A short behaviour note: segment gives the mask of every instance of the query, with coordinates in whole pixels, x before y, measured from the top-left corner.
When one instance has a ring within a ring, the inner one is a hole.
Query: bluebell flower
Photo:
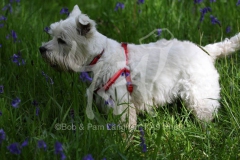
[[[6,139],[6,135],[3,129],[0,129],[0,144]]]
[[[157,29],[157,35],[160,36],[162,32],[162,29]]]
[[[194,0],[195,5],[196,4],[200,4],[203,0]]]
[[[0,44],[0,49],[2,46],[2,44]]]
[[[6,37],[6,39],[9,39],[10,37],[9,33]]]
[[[231,31],[231,27],[229,25],[226,29],[226,33],[230,33]]]
[[[10,3],[8,4],[2,8],[3,11],[7,10],[8,11],[11,13],[12,13],[12,7]]]
[[[0,26],[0,28],[3,28],[4,26],[5,25],[1,23]]]
[[[237,0],[239,1],[235,4],[238,6],[240,5],[240,0]]]
[[[8,38],[12,37],[14,42],[18,41],[17,40],[17,35],[15,31],[13,30],[12,29],[11,33],[6,36],[6,39],[10,39]]]
[[[7,146],[7,149],[13,154],[20,154],[21,152],[21,148],[19,144],[20,143],[12,143],[11,145]]]
[[[15,54],[10,58],[12,58],[12,62],[18,64],[19,64],[19,61],[20,55]]]
[[[109,99],[105,101],[105,105],[107,105],[111,107],[114,107],[115,106],[115,102],[114,101],[110,96]]]
[[[0,110],[0,116],[2,116],[2,112]]]
[[[8,19],[4,16],[2,14],[0,17],[0,21],[4,21]]]
[[[63,148],[61,143],[60,142],[56,142],[55,145],[55,154],[60,155],[61,156],[61,160],[64,160],[66,157],[63,151]]]
[[[86,155],[84,158],[83,156],[83,160],[94,160],[94,159],[91,154]]]
[[[13,29],[11,32],[12,37],[15,43],[17,40],[17,35],[15,31]]]
[[[206,8],[200,9],[201,14],[200,21],[201,22],[202,22],[204,18],[205,14],[212,11],[210,7],[204,7]]]
[[[13,99],[11,103],[12,107],[17,108],[18,108],[21,101],[18,97],[14,99]]]
[[[21,52],[20,51],[16,54],[14,54],[11,58],[13,63],[17,64],[18,66],[23,65],[27,64],[26,63],[25,60],[21,58]]]
[[[26,139],[25,140],[21,145],[21,147],[26,147],[28,144],[28,138]]]
[[[216,0],[210,0],[211,3],[216,2]]]
[[[4,93],[4,86],[2,85],[0,85],[0,94]]]
[[[117,11],[120,9],[124,9],[125,5],[124,7],[124,3],[119,2],[118,1],[114,10]]]
[[[42,75],[46,78],[46,81],[53,85],[54,83],[52,79],[53,78],[51,78],[46,74],[42,71]]]
[[[221,26],[221,24],[219,20],[215,17],[212,15],[210,17],[212,25],[213,24],[217,24]]]
[[[50,29],[51,28],[47,26],[47,27],[44,28],[44,30],[47,34],[48,33]]]
[[[46,143],[42,140],[39,140],[38,143],[37,147],[40,149],[43,148],[46,152],[47,147]]]
[[[107,125],[107,130],[111,130],[112,128],[116,126],[116,124],[112,123],[107,123],[106,127]]]
[[[55,145],[55,154],[59,154],[59,153],[63,152],[62,144],[60,142],[56,142]]]
[[[20,3],[20,0],[14,0],[18,3]]]
[[[69,15],[70,12],[69,12],[68,8],[64,7],[60,10],[60,14],[64,14]]]
[[[36,116],[40,115],[39,114],[39,112],[40,108],[38,106],[36,109]]]
[[[139,5],[144,3],[144,0],[138,0],[137,3]]]
[[[141,141],[140,145],[142,148],[142,152],[147,152],[147,147],[145,143],[144,134],[144,132],[143,127],[140,127],[139,130],[141,135],[140,136],[140,141]]]
[[[88,81],[91,82],[92,80],[91,76],[90,78],[87,72],[81,72],[80,75],[80,79],[84,82]]]

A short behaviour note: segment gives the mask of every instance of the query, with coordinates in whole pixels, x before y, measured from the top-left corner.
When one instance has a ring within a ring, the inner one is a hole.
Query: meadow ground
[[[38,50],[43,41],[47,41],[51,38],[43,29],[51,24],[51,23],[67,17],[66,9],[60,13],[61,9],[65,7],[72,11],[74,4],[78,4],[81,10],[97,22],[99,31],[105,35],[120,42],[139,43],[139,39],[145,36],[154,30],[166,28],[172,33],[174,37],[183,40],[189,40],[202,45],[222,40],[234,35],[240,31],[240,6],[238,0],[171,0],[158,1],[142,0],[125,0],[120,1],[98,0],[73,0],[68,2],[63,0],[57,1],[44,1],[36,0],[32,1],[4,0],[0,2],[0,112],[0,159],[103,159],[210,159],[240,159],[240,56],[239,51],[232,55],[217,61],[216,66],[220,73],[221,93],[221,108],[213,123],[199,123],[184,106],[181,100],[172,104],[159,107],[154,117],[146,113],[139,116],[138,123],[138,128],[132,132],[109,124],[118,124],[119,117],[113,117],[110,113],[107,117],[95,110],[95,120],[90,120],[85,116],[86,100],[85,91],[90,82],[83,82],[79,77],[79,73],[58,73],[43,62]],[[171,35],[168,32],[157,30],[155,34],[146,39],[142,43],[148,43],[163,38],[170,39]],[[133,137],[130,141],[127,137]]]

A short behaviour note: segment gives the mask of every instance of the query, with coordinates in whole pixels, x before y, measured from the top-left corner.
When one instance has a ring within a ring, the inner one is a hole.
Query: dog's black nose
[[[42,55],[44,53],[48,50],[44,47],[40,47],[39,50]]]

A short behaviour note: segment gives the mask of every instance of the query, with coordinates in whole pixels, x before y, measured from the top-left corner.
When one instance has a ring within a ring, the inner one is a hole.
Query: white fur
[[[49,33],[53,36],[53,39],[42,46],[48,50],[42,55],[50,64],[55,65],[65,70],[80,71],[89,64],[92,59],[104,50],[104,52],[98,63],[93,66],[94,80],[88,91],[89,103],[92,99],[93,90],[98,88],[105,84],[119,69],[126,68],[130,68],[132,82],[134,86],[132,95],[127,90],[125,76],[120,76],[107,92],[101,89],[97,93],[105,100],[111,101],[111,105],[114,109],[114,114],[123,114],[122,119],[128,118],[130,127],[136,125],[137,113],[141,110],[150,111],[154,106],[172,102],[179,97],[186,102],[188,109],[192,111],[200,120],[208,121],[212,120],[214,113],[216,113],[220,105],[218,101],[220,97],[219,75],[214,66],[214,62],[216,58],[230,54],[240,48],[239,42],[240,34],[233,37],[222,42],[211,44],[204,47],[200,47],[189,41],[180,41],[176,39],[168,40],[160,40],[154,43],[137,45],[128,43],[129,65],[126,65],[126,57],[124,51],[120,43],[101,34],[95,29],[95,22],[81,12],[76,5],[68,18],[52,24],[51,29]],[[90,25],[90,30],[86,35],[82,35],[81,25]],[[58,42],[57,38],[62,38],[67,44],[62,44]]]

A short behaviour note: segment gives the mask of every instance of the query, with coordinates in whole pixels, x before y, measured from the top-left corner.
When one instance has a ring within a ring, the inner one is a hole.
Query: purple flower
[[[12,58],[12,62],[18,64],[19,64],[20,55],[16,54],[15,54],[10,58]]]
[[[0,24],[0,28],[3,28],[4,26],[4,24]]]
[[[0,116],[2,116],[2,112],[0,110]]]
[[[6,10],[11,12],[9,13],[12,13],[12,7],[10,3],[8,4],[1,9],[4,11]]]
[[[138,0],[137,3],[139,5],[144,3],[144,0]]]
[[[216,2],[216,0],[210,0],[211,3]]]
[[[43,148],[46,152],[47,147],[46,143],[42,140],[39,140],[38,143],[37,147],[40,149]]]
[[[6,39],[9,39],[10,37],[9,33],[6,37]]]
[[[157,29],[157,35],[160,36],[162,32],[162,29]]]
[[[50,29],[51,28],[47,26],[47,27],[44,28],[44,30],[47,34],[48,33]]]
[[[0,44],[0,49],[2,46],[2,44]]]
[[[38,106],[36,109],[36,116],[40,115],[39,114],[39,112],[40,108]]]
[[[2,85],[0,85],[0,94],[4,92],[4,86]]]
[[[56,154],[61,156],[61,160],[64,160],[66,157],[63,151],[62,144],[60,142],[56,142],[55,145],[55,154]]]
[[[221,24],[219,20],[215,17],[212,15],[210,15],[211,23],[213,24],[217,24],[221,26]]]
[[[17,40],[17,36],[16,32],[12,30],[11,33],[12,37],[15,43]]]
[[[19,103],[22,101],[17,97],[18,98],[13,99],[11,103],[11,104],[14,108],[18,108],[19,107]]]
[[[63,152],[62,144],[60,142],[56,142],[55,145],[55,154],[59,154],[59,153]]]
[[[92,80],[91,76],[90,78],[87,72],[81,72],[80,75],[80,79],[84,82],[88,81],[91,82]]]
[[[204,7],[206,8],[200,9],[201,14],[200,21],[201,22],[202,22],[204,18],[205,14],[212,11],[210,7]]]
[[[118,1],[114,10],[117,11],[120,9],[124,9],[125,5],[124,7],[124,3],[119,2]]]
[[[14,54],[11,58],[13,63],[17,64],[18,66],[23,65],[27,64],[26,63],[25,60],[21,58],[21,52],[20,51],[16,54]]]
[[[25,140],[21,145],[21,147],[26,147],[28,144],[28,138],[26,139]]]
[[[91,154],[86,155],[83,159],[84,160],[94,160],[94,159]]]
[[[17,3],[20,3],[20,0],[16,0]]]
[[[141,135],[140,138],[141,142],[140,145],[142,148],[142,152],[147,152],[147,147],[145,143],[144,135],[144,131],[142,127],[140,127],[139,130]]]
[[[240,5],[240,0],[237,0],[239,1],[235,4],[238,6]]]
[[[60,14],[64,14],[69,15],[69,11],[68,8],[64,7],[60,10]]]
[[[0,21],[5,21],[7,18],[5,16],[1,15],[0,17]]]
[[[231,27],[229,25],[226,29],[226,33],[230,33],[231,31]]]
[[[108,123],[107,126],[107,130],[111,130],[112,128],[113,127],[117,125],[113,123]]]
[[[6,148],[13,154],[20,154],[21,152],[20,148],[21,150],[21,148],[19,144],[20,143],[13,143]]]
[[[0,129],[0,144],[6,139],[6,135],[3,129]]]
[[[105,101],[105,105],[107,105],[111,107],[114,107],[115,105],[115,104],[114,100],[110,97],[109,99]]]
[[[17,35],[15,31],[13,30],[12,29],[11,33],[6,36],[6,39],[10,39],[8,38],[12,37],[14,42],[18,41],[17,40]]]
[[[42,71],[42,75],[46,78],[46,81],[53,85],[54,83],[52,79],[53,78],[51,78],[46,74]]]
[[[196,4],[200,4],[203,0],[194,0],[195,5]]]

